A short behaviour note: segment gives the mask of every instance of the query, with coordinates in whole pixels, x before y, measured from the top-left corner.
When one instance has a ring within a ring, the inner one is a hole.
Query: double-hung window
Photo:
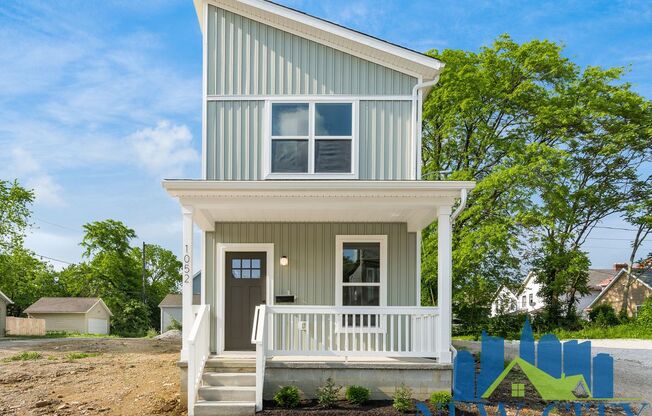
[[[267,168],[266,177],[270,179],[355,179],[357,175],[357,147],[355,131],[354,102],[311,102],[269,102],[269,135]]]
[[[369,307],[386,306],[387,264],[387,236],[361,235],[357,236],[336,236],[336,306],[352,306]],[[383,329],[378,315],[367,314],[355,315],[348,314],[341,317],[340,328],[351,327],[373,329]]]

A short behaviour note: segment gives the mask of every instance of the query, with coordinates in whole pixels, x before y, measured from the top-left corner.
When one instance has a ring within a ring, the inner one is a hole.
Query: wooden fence
[[[23,318],[11,317],[6,317],[6,331],[8,336],[26,335],[29,336],[42,336],[46,334],[45,323],[44,319]]]

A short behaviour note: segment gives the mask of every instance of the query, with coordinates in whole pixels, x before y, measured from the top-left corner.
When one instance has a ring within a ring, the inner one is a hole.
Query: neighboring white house
[[[23,311],[31,318],[44,319],[46,331],[60,331],[99,334],[109,334],[110,330],[110,320],[113,315],[101,298],[76,297],[43,297]]]
[[[421,180],[421,134],[423,101],[437,82],[445,64],[432,57],[271,2],[258,0],[194,0],[203,43],[202,140],[201,179],[168,179],[162,183],[168,194],[178,200],[182,215],[183,301],[183,339],[180,365],[187,390],[188,414],[252,414],[283,385],[296,384],[306,397],[315,397],[315,389],[331,376],[340,384],[361,384],[371,389],[372,399],[391,398],[396,386],[405,383],[419,400],[427,398],[432,391],[450,389],[452,368],[451,334],[452,318],[452,223],[463,207],[474,182]],[[435,222],[438,230],[438,280],[437,307],[420,306],[421,231]],[[201,252],[202,287],[201,304],[195,314],[192,308],[192,265],[195,249]],[[215,374],[215,368],[245,370],[244,381]],[[201,246],[193,246],[194,226],[200,228]],[[410,357],[412,362],[387,359]]]
[[[4,337],[6,331],[6,327],[7,305],[8,305],[13,303],[9,297],[5,295],[1,290],[0,293],[0,337]]]
[[[545,303],[543,299],[539,294],[541,286],[536,280],[536,272],[530,271],[517,291],[514,292],[502,285],[495,296],[491,306],[491,316],[519,312],[533,313],[544,307]],[[590,293],[579,298],[576,307],[577,311],[583,315],[587,313],[587,308],[616,275],[624,271],[619,268],[612,269],[589,269],[589,274],[588,285]]]

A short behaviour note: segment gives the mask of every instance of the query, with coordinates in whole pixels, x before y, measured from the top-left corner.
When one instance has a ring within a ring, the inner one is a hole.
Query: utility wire
[[[76,232],[80,231],[78,230],[76,230],[66,226],[49,221],[36,217],[32,217],[36,220],[40,222],[54,226],[71,231]]]

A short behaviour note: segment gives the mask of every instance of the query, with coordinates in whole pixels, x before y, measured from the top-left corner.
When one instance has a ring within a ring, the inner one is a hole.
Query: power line
[[[594,228],[607,229],[613,230],[632,231],[637,231],[636,229],[632,229],[619,227],[601,226],[594,226]]]
[[[35,253],[33,254],[41,258],[41,260],[44,258],[50,260],[62,263],[69,265],[73,265],[74,263],[46,256],[38,253]]]
[[[49,221],[36,217],[32,217],[35,219],[40,222],[44,223],[74,232],[78,232],[80,230],[76,230],[66,226]]]

